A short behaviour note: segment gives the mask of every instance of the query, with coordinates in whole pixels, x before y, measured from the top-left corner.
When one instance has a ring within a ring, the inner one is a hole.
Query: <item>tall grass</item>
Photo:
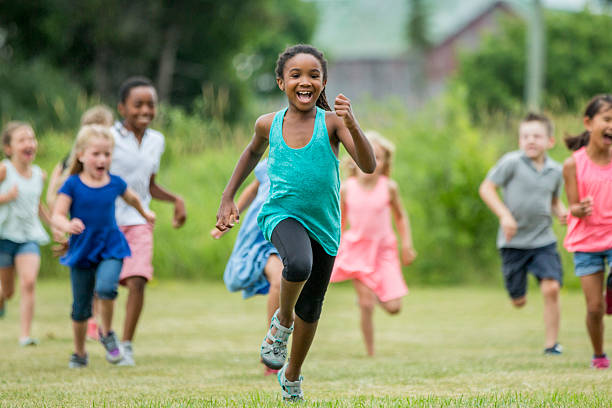
[[[497,220],[478,197],[478,186],[491,166],[507,151],[517,149],[517,128],[520,118],[492,117],[477,127],[470,122],[463,96],[456,91],[418,112],[409,112],[399,103],[367,103],[354,107],[363,129],[376,129],[396,143],[397,149],[391,176],[398,182],[402,199],[411,219],[415,246],[419,254],[415,263],[404,271],[409,282],[431,285],[469,283],[501,284],[499,260],[495,246]],[[252,131],[252,123],[231,126],[217,119],[206,120],[196,115],[189,115],[179,109],[163,106],[155,126],[166,135],[166,148],[158,180],[164,186],[182,195],[187,202],[188,218],[184,227],[178,230],[171,228],[172,206],[154,201],[153,207],[159,218],[156,226],[154,264],[158,278],[195,278],[220,279],[237,233],[234,229],[219,241],[210,238],[220,197],[238,157],[248,142]],[[73,135],[65,133],[48,133],[40,135],[38,162],[48,173],[70,148]],[[560,141],[564,132],[574,133],[580,130],[580,119],[575,115],[557,113],[554,118],[558,143],[550,153],[558,162],[570,155]],[[51,255],[49,249],[44,249],[41,276],[57,276],[66,272]],[[580,286],[573,275],[570,255],[561,249],[567,285],[572,287]],[[564,228],[554,224],[560,242],[564,234]]]

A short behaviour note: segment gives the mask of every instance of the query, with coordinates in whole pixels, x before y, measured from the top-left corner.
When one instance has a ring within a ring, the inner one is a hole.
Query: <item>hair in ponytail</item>
[[[599,94],[592,98],[587,105],[583,116],[591,119],[599,113],[604,110],[612,109],[612,94]],[[574,136],[570,135],[566,135],[564,141],[568,149],[575,151],[588,144],[590,137],[590,131],[585,131],[580,134]]]

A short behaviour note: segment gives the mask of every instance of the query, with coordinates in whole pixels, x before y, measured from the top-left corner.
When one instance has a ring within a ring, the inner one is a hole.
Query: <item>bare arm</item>
[[[45,204],[41,202],[39,202],[39,216],[45,224],[51,227],[52,226],[51,217],[49,210]]]
[[[217,221],[216,226],[220,231],[224,231],[234,226],[235,222],[239,221],[239,212],[234,202],[234,197],[240,186],[256,166],[269,144],[269,132],[272,120],[274,114],[269,114],[259,117],[255,124],[255,131],[252,139],[241,155],[237,163],[230,179],[223,192],[219,209],[217,215]]]
[[[372,173],[376,167],[376,159],[371,145],[363,133],[352,111],[350,100],[340,93],[336,98],[334,106],[336,115],[340,120],[336,120],[335,127],[335,132],[338,139],[344,146],[359,168],[366,173]]]
[[[497,185],[490,180],[485,179],[480,186],[479,191],[480,196],[485,203],[499,219],[499,221],[505,236],[506,242],[510,241],[516,233],[518,228],[516,221],[510,211],[500,198],[497,192]]]
[[[67,217],[68,211],[72,202],[71,197],[65,194],[59,193],[54,206],[51,221],[53,228],[63,234],[71,234],[78,235],[86,228],[80,219],[76,218],[69,220]]]
[[[127,204],[135,208],[149,223],[153,224],[155,221],[155,214],[151,211],[144,210],[141,203],[139,198],[133,190],[128,187],[124,192],[122,196],[121,196]]]
[[[568,212],[562,201],[560,200],[558,196],[553,196],[551,204],[551,208],[552,212],[558,219],[561,225],[567,225],[567,216]]]
[[[401,202],[397,184],[390,180],[389,187],[392,213],[393,213],[395,223],[401,242],[401,252],[402,260],[404,265],[409,265],[413,262],[417,255],[416,251],[414,249],[409,218]]]
[[[61,186],[62,172],[62,166],[59,162],[54,168],[51,174],[47,190],[45,199],[48,206],[52,208],[57,196],[58,191]]]
[[[156,175],[152,173],[150,180],[149,190],[152,198],[162,201],[174,203],[173,228],[179,228],[186,222],[186,210],[184,200],[180,196],[173,193],[156,183],[155,179]]]
[[[341,231],[345,231],[347,227],[346,205],[346,188],[344,184],[342,184],[340,190],[340,199],[341,221]]]
[[[0,194],[0,205],[3,204],[10,202],[16,199],[18,195],[18,189],[16,185],[4,194]],[[4,164],[0,163],[0,185],[6,178],[6,167]]]
[[[241,213],[247,209],[256,197],[257,193],[260,183],[256,178],[250,185],[246,187],[240,195],[238,199],[237,206],[239,213]],[[222,231],[214,227],[210,233],[213,238],[218,239],[225,234],[229,230]]]
[[[590,215],[592,211],[592,197],[585,197],[581,200],[579,196],[576,175],[576,165],[573,157],[570,157],[565,160],[563,167],[563,174],[565,186],[565,189],[568,201],[569,209],[573,216],[581,218]]]

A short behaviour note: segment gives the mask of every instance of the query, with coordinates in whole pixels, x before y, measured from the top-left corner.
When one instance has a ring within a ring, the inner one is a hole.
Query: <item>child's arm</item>
[[[335,100],[334,107],[336,115],[343,121],[338,121],[336,128],[336,134],[339,140],[345,147],[347,151],[361,170],[367,173],[372,173],[376,167],[376,159],[372,147],[362,131],[352,111],[350,100],[340,93]]]
[[[492,181],[488,179],[485,179],[480,186],[479,191],[480,196],[487,206],[498,216],[506,241],[509,242],[513,238],[517,231],[518,227],[515,219],[510,211],[500,198],[497,192],[497,185]]]
[[[576,174],[576,164],[574,158],[570,156],[570,157],[566,159],[563,165],[563,174],[566,194],[567,196],[570,213],[574,216],[580,218],[590,215],[592,211],[592,197],[588,196],[580,200],[577,183]]]
[[[341,230],[342,232],[346,230],[347,219],[346,212],[346,188],[345,184],[342,184],[340,188],[340,199],[341,221]]]
[[[239,213],[243,212],[248,208],[255,198],[257,194],[260,184],[259,180],[255,179],[250,185],[246,187],[240,195],[237,202],[237,206]],[[221,231],[215,227],[211,231],[210,233],[213,238],[218,239],[228,231]]]
[[[128,187],[121,196],[127,204],[135,208],[149,223],[154,224],[155,222],[155,215],[152,211],[148,210],[144,210],[141,203],[139,198],[133,190]]]
[[[47,189],[45,200],[48,206],[52,208],[55,201],[57,197],[58,191],[61,186],[60,183],[62,176],[62,164],[58,163],[52,171]]]
[[[52,227],[59,231],[61,233],[66,233],[76,235],[82,233],[85,227],[82,221],[77,218],[68,219],[67,216],[72,200],[72,198],[66,194],[60,193],[57,198],[53,210],[51,219]]]
[[[16,185],[14,185],[9,191],[4,194],[0,194],[0,204],[4,204],[12,201],[16,199],[19,193]],[[6,167],[4,164],[0,163],[0,185],[6,178]]]
[[[39,202],[39,216],[43,222],[47,225],[51,227],[52,226],[51,217],[49,210],[45,204],[41,202]]]
[[[155,174],[152,174],[150,180],[149,190],[153,199],[174,203],[174,207],[173,228],[179,228],[186,222],[186,210],[184,200],[179,196],[160,186],[155,180]]]
[[[401,240],[401,253],[402,263],[407,266],[413,262],[417,255],[415,249],[414,251],[409,218],[403,206],[399,195],[398,186],[396,182],[390,180],[389,187],[391,202],[391,206],[397,230]]]
[[[252,139],[243,152],[240,157],[229,181],[223,192],[219,209],[217,215],[217,222],[216,226],[220,231],[224,231],[234,226],[234,223],[239,221],[239,212],[234,203],[234,197],[239,187],[253,170],[268,146],[269,142],[268,137],[274,113],[259,116],[255,124],[255,131]]]
[[[562,201],[560,200],[558,196],[552,196],[551,208],[552,212],[558,219],[561,225],[567,225],[567,218],[568,212]]]

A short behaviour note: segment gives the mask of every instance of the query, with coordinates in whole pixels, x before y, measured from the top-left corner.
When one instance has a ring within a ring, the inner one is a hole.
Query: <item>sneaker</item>
[[[280,369],[285,363],[287,355],[287,345],[288,339],[293,330],[293,325],[289,328],[282,326],[277,317],[280,309],[277,309],[272,318],[270,327],[261,345],[261,361],[268,367],[272,369]],[[274,328],[275,330],[274,334],[271,333]]]
[[[546,348],[544,350],[544,354],[547,355],[558,355],[562,354],[563,348],[559,343],[555,343],[552,347]]]
[[[605,369],[609,368],[610,362],[605,353],[603,356],[597,357],[594,356],[591,362],[591,366],[592,368],[601,369]]]
[[[19,345],[23,347],[31,346],[35,346],[39,344],[39,343],[38,339],[33,338],[29,337],[24,337],[26,338],[20,338],[19,341]]]
[[[82,357],[78,355],[75,353],[73,353],[70,358],[68,366],[70,368],[82,368],[87,367],[88,363],[88,355],[86,354]]]
[[[98,341],[99,339],[98,328],[95,319],[89,319],[87,325],[87,338],[91,340]]]
[[[304,400],[303,393],[301,389],[301,384],[304,378],[300,375],[297,381],[290,381],[286,379],[285,374],[287,366],[286,363],[278,373],[277,378],[279,383],[282,389],[282,396],[285,401],[300,401]]]
[[[112,330],[104,337],[100,331],[99,334],[100,341],[104,347],[106,351],[106,358],[109,363],[116,364],[122,360],[123,356],[122,352],[119,346],[119,343],[115,334]]]
[[[131,341],[125,341],[120,343],[120,348],[121,348],[123,352],[123,356],[122,360],[117,363],[118,366],[135,366],[135,362],[133,356],[133,352],[132,345]]]

